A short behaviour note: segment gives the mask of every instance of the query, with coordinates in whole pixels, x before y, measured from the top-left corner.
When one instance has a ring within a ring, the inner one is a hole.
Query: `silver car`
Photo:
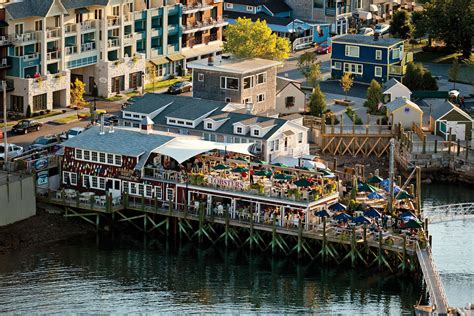
[[[13,158],[23,154],[24,150],[23,147],[13,144],[7,144],[8,148],[9,148],[8,153],[8,159]],[[4,160],[5,158],[5,148],[3,143],[1,143],[0,146],[0,160]]]

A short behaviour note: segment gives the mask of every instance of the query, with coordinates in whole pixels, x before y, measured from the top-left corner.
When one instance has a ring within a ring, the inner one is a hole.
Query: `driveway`
[[[292,53],[288,59],[283,62],[283,67],[278,69],[278,76],[287,77],[290,79],[295,80],[300,82],[304,82],[305,78],[298,68],[297,63],[300,56],[306,52],[314,52],[315,48],[311,48],[309,49],[303,50]],[[323,78],[329,74],[331,70],[330,67],[330,54],[326,54],[322,55],[317,55],[317,59],[321,62],[321,73]]]
[[[340,96],[344,97],[344,93],[341,86],[339,81],[335,80],[327,80],[329,81],[324,81],[320,82],[320,86],[323,93],[328,93],[342,95]],[[368,85],[358,83],[354,83],[352,87],[348,93],[349,98],[353,97],[358,98],[365,99],[366,97]]]

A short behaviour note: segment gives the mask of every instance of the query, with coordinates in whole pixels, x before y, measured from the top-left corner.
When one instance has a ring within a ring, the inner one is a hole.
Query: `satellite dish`
[[[100,79],[99,77],[99,82],[104,84],[108,82],[108,80],[106,78],[102,77]]]

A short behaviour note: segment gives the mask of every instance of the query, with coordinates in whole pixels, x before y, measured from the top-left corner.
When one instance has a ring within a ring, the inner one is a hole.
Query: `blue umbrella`
[[[330,214],[325,210],[321,210],[319,211],[314,213],[315,216],[322,217],[330,217]]]
[[[352,219],[352,216],[349,215],[345,213],[341,213],[337,215],[334,217],[334,221],[335,220],[339,222],[346,222]]]
[[[371,192],[373,193],[368,194],[368,198],[371,199],[379,199],[384,197],[380,194],[376,192]]]
[[[363,216],[359,216],[353,219],[353,221],[354,223],[359,224],[363,224],[365,223],[370,224],[370,219],[366,218],[368,217]]]
[[[371,208],[365,212],[364,215],[370,218],[380,218],[381,216],[381,215],[376,209],[372,208]]]
[[[418,220],[416,216],[412,213],[409,211],[405,211],[407,212],[403,212],[400,216],[401,219],[405,221],[412,220]]]
[[[344,211],[348,208],[343,204],[338,202],[334,204],[333,204],[328,207],[330,209],[328,210],[339,211]]]

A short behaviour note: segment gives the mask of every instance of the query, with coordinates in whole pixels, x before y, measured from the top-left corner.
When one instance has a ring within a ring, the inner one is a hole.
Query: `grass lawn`
[[[122,100],[124,96],[120,95],[116,95],[108,98],[105,98],[105,100],[110,102],[114,102]]]
[[[439,52],[424,52],[422,51],[414,54],[414,61],[424,63],[447,64],[452,64],[454,58],[459,57],[463,54],[457,53],[447,54]],[[465,64],[474,65],[474,54],[471,54],[471,58],[460,61],[460,64]]]
[[[148,92],[153,92],[153,87],[155,90],[161,90],[159,89],[167,88],[177,82],[183,81],[190,80],[191,76],[186,76],[184,77],[179,77],[171,79],[163,80],[159,81],[155,81],[155,83],[149,83],[145,85],[145,91]]]
[[[66,124],[72,122],[72,121],[76,121],[78,118],[77,114],[76,114],[68,116],[64,117],[63,117],[53,121],[53,122],[57,123]]]

